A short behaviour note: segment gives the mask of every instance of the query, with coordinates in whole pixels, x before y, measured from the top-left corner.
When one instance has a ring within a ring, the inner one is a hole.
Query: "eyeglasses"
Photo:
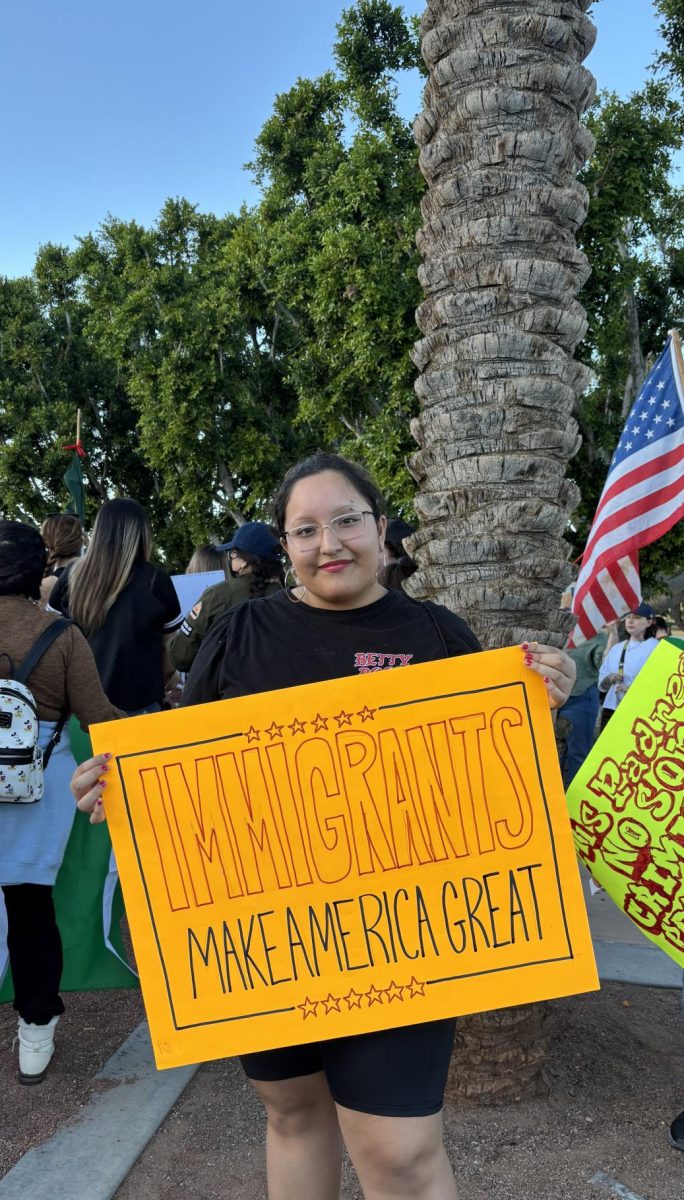
[[[363,533],[365,516],[374,514],[369,510],[364,510],[344,513],[332,518],[330,522],[321,524],[313,523],[302,524],[288,531],[283,531],[283,536],[297,545],[314,547],[320,542],[324,529],[328,529],[343,543],[352,541]]]

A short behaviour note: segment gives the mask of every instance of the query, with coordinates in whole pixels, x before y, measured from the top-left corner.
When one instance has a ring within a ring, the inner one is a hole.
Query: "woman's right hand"
[[[111,754],[100,754],[86,760],[78,766],[71,779],[71,789],[76,801],[77,807],[81,812],[90,813],[90,823],[94,824],[103,822],[105,818],[103,802],[103,794],[106,784],[106,774],[109,768]]]

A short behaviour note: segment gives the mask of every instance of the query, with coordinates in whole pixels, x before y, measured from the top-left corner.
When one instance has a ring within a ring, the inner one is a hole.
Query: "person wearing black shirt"
[[[87,638],[94,655],[104,690],[112,704],[130,714],[161,708],[165,689],[165,642],[180,626],[182,619],[178,598],[168,575],[150,563],[151,536],[146,514],[140,505],[129,499],[117,499],[105,503],[97,515],[87,555],[69,567],[56,583],[49,600],[49,608],[75,620]]]
[[[440,605],[416,602],[400,592],[388,592],[378,581],[386,523],[379,492],[366,472],[336,455],[318,454],[290,470],[275,500],[275,522],[299,584],[295,588],[264,598],[246,601],[217,620],[202,643],[184,690],[183,706],[357,674],[390,669],[480,650],[478,640],[462,620]],[[455,1021],[444,1020],[243,1056],[242,1063],[268,1111],[267,1159],[269,1200],[338,1200],[343,1140],[357,1171],[366,1200],[405,1196],[418,1200],[456,1200],[456,1186],[441,1138],[443,1094],[452,1049]],[[571,690],[575,667],[563,652],[541,645],[526,655],[526,664],[544,677],[552,705],[562,704]],[[71,784],[78,804],[95,821],[103,819],[101,781],[108,767],[102,754],[79,768]]]

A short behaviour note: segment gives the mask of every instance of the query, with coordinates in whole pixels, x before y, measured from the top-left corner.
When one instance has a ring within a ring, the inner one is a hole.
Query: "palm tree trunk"
[[[591,0],[428,0],[422,23],[422,52],[429,70],[423,109],[414,126],[427,188],[418,243],[423,260],[419,275],[426,297],[416,316],[422,337],[413,350],[421,410],[411,429],[419,448],[409,463],[418,485],[416,504],[421,526],[408,544],[419,569],[406,584],[413,596],[434,598],[463,615],[490,649],[531,639],[562,645],[568,617],[559,610],[560,595],[571,576],[564,530],[580,493],[564,472],[580,444],[573,409],[590,375],[572,356],[586,329],[585,312],[576,297],[590,270],[574,238],[586,214],[588,196],[575,177],[594,144],[579,118],[594,96],[594,80],[581,63],[593,44],[596,29],[584,13]],[[461,1049],[452,1065],[449,1094],[492,1100],[537,1089],[544,1055],[544,1008],[530,1007],[481,1015],[461,1022]]]
[[[416,316],[423,336],[414,349],[421,412],[411,429],[420,448],[409,464],[419,486],[416,505],[421,525],[410,546],[420,568],[408,584],[413,595],[433,597],[462,613],[490,648],[530,638],[561,644],[567,620],[557,611],[560,593],[571,575],[563,533],[579,493],[564,473],[580,442],[572,410],[590,375],[572,356],[586,329],[585,312],[575,297],[589,273],[586,259],[576,246],[574,234],[586,215],[587,193],[575,176],[594,144],[578,119],[595,94],[592,75],[579,64],[593,44],[595,29],[584,13],[587,0],[429,0],[422,27],[422,48],[429,71],[422,112],[415,125],[422,170],[428,184],[418,242],[423,259],[420,276],[426,297]]]

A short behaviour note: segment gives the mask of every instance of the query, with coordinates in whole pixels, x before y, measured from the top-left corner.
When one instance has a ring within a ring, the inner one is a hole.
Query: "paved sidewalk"
[[[599,975],[601,981],[613,981],[660,987],[680,987],[682,983],[682,971],[672,959],[650,941],[616,905],[604,890],[592,895],[589,883],[589,874],[585,868],[580,868]]]

